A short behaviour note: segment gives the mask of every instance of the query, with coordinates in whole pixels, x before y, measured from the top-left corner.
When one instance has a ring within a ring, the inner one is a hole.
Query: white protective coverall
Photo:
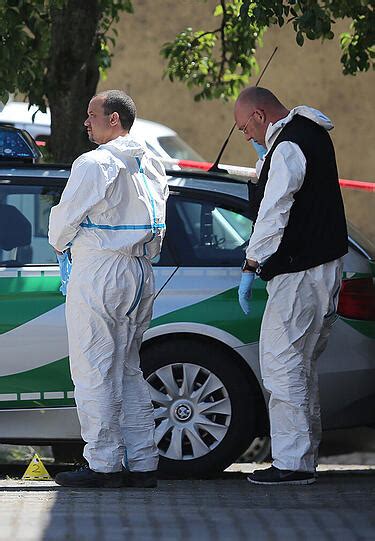
[[[164,168],[160,161],[127,135],[119,137],[76,159],[59,204],[51,209],[49,233],[50,244],[61,252],[71,245],[73,265],[67,290],[66,311],[71,372],[75,388],[75,397],[83,438],[86,443],[84,454],[92,470],[105,473],[121,471],[122,463],[131,471],[151,471],[157,469],[158,453],[154,440],[154,416],[149,391],[140,368],[139,350],[143,334],[150,322],[154,297],[154,282],[150,259],[159,254],[165,230],[165,217],[168,189]]]
[[[321,439],[320,405],[318,388],[317,359],[326,346],[331,327],[336,318],[336,311],[342,275],[342,258],[303,271],[278,275],[267,283],[268,300],[262,322],[260,338],[260,365],[264,387],[270,392],[269,408],[273,464],[277,469],[314,472],[317,464],[318,447]],[[294,200],[293,196],[301,187],[305,177],[306,159],[297,143],[283,141],[276,148],[272,156],[268,179],[255,226],[245,256],[261,264],[277,251],[289,219],[290,210]],[[299,106],[290,111],[288,116],[269,126],[266,133],[266,145],[269,150],[283,127],[297,114],[307,117],[330,131],[333,126],[331,121],[319,111],[305,106]],[[258,159],[257,166],[258,178],[264,161]]]

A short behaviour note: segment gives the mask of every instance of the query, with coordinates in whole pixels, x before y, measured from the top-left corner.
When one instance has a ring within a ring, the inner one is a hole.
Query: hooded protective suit
[[[267,283],[269,297],[262,322],[260,341],[260,362],[264,386],[270,392],[269,411],[270,418],[273,465],[279,469],[286,470],[315,472],[318,449],[321,435],[320,411],[316,360],[326,345],[331,327],[335,319],[342,274],[342,258],[303,271],[277,275]],[[295,142],[281,141],[273,152],[264,196],[260,205],[257,220],[246,253],[246,258],[262,264],[278,249],[288,222],[291,208],[294,202],[294,194],[303,186],[306,170],[306,159],[300,147]],[[290,111],[288,116],[269,126],[266,133],[266,147],[270,149],[283,128],[297,114],[309,118],[329,131],[333,126],[329,119],[319,111],[305,106],[300,106]],[[259,178],[264,160],[257,161],[257,173]]]
[[[59,251],[63,251],[70,245],[73,263],[67,291],[66,311],[72,379],[75,385],[75,397],[83,438],[87,443],[83,452],[92,470],[105,473],[120,471],[123,463],[132,471],[151,471],[157,468],[158,454],[154,439],[154,424],[153,409],[148,388],[140,368],[139,351],[143,333],[149,325],[154,297],[154,282],[150,259],[159,254],[165,230],[165,215],[168,190],[164,168],[160,161],[126,134],[79,157],[73,164],[71,174],[59,204],[51,209],[49,236],[50,243]]]

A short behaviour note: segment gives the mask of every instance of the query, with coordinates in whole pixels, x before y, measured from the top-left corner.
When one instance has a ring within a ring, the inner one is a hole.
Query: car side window
[[[219,205],[210,201],[188,199],[184,197],[173,197],[170,202],[169,211],[169,220],[167,226],[167,237],[179,265],[188,266],[239,266],[244,258],[244,252],[249,239],[252,226],[251,221],[238,210]]]
[[[18,185],[0,185],[0,266],[7,267],[39,264],[56,264],[55,252],[48,242],[48,225],[50,209],[59,202],[62,189],[53,187]]]

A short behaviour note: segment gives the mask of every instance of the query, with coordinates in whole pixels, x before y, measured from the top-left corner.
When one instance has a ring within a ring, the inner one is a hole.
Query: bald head
[[[241,92],[235,104],[235,108],[234,113],[237,126],[244,134],[247,140],[254,140],[263,145],[265,144],[265,134],[270,123],[274,123],[288,115],[289,111],[278,99],[272,92],[267,89],[259,87],[248,87]]]
[[[272,92],[265,88],[257,87],[248,87],[242,91],[237,101],[238,103],[243,104],[247,104],[254,107],[264,109],[268,111],[271,110],[276,110],[280,109],[285,110],[285,108],[275,95]]]

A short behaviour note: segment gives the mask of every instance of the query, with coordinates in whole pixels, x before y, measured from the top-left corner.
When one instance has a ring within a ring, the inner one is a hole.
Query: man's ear
[[[113,126],[117,126],[115,125],[119,124],[120,120],[119,114],[117,112],[113,112],[110,117],[110,124]]]
[[[254,112],[254,115],[258,122],[262,122],[263,118],[263,111],[260,109],[256,108]]]

